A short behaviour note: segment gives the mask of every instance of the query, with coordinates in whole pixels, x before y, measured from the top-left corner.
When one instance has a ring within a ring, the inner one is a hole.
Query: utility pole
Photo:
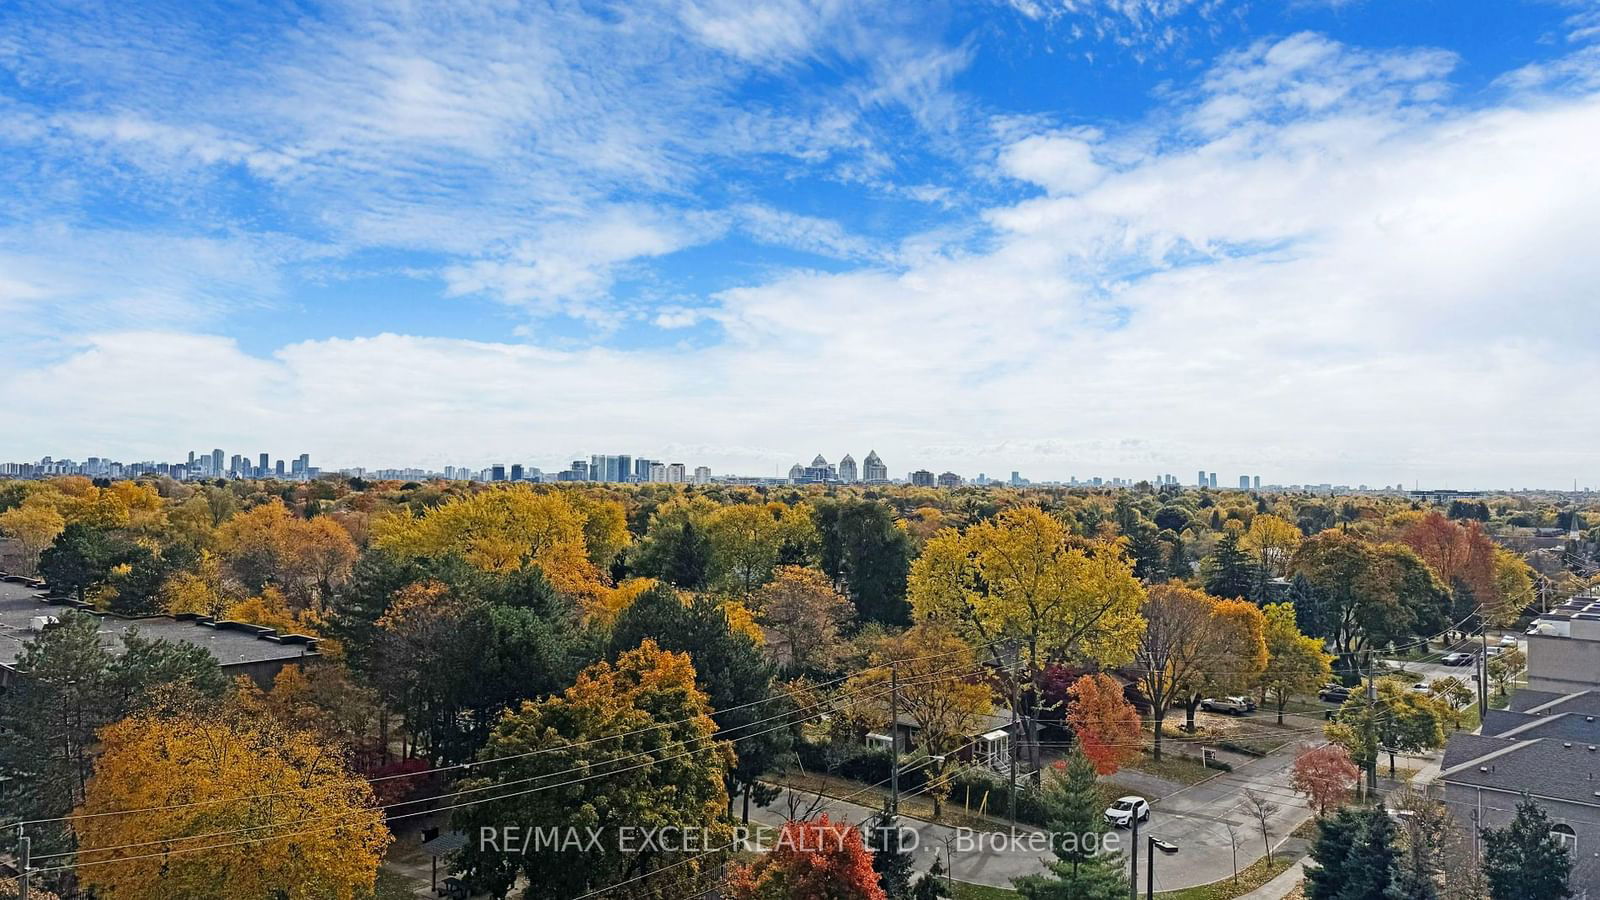
[[[897,664],[891,664],[890,727],[892,765],[891,774],[891,813],[897,816],[898,812],[900,765],[899,760],[898,693]]]
[[[1130,814],[1131,840],[1131,849],[1130,854],[1131,866],[1130,889],[1130,900],[1138,900],[1139,848],[1139,812],[1136,807]]]
[[[31,865],[31,839],[22,833],[22,827],[18,826],[19,837],[18,842],[19,870],[18,896],[19,900],[28,900]]]
[[[1369,656],[1366,691],[1368,706],[1368,713],[1366,726],[1367,734],[1366,742],[1368,751],[1366,755],[1367,783],[1369,795],[1376,796],[1377,788],[1377,778],[1376,774],[1378,750],[1377,719],[1377,693],[1375,679]]]
[[[1479,691],[1480,723],[1484,719],[1488,710],[1487,706],[1488,700],[1488,679],[1487,672],[1488,658],[1487,631],[1485,627],[1480,634],[1482,634],[1481,651],[1479,655]]]
[[[1017,817],[1016,783],[1017,779],[1017,759],[1019,748],[1017,742],[1019,735],[1018,722],[1017,699],[1018,693],[1016,684],[1017,670],[1013,669],[1012,673],[1011,710],[1011,729],[1008,738],[1009,758],[1009,818],[1011,822],[1011,834],[1016,835]]]

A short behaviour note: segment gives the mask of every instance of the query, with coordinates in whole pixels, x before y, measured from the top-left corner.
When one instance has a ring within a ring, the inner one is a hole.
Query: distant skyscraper
[[[608,483],[628,482],[633,476],[632,468],[633,462],[631,455],[596,455],[591,458],[590,467],[590,480]]]
[[[711,478],[711,470],[705,466],[697,466],[694,471],[694,483],[699,484],[705,484],[710,482]]]
[[[270,470],[270,460],[268,452],[259,454],[258,475],[264,476],[268,474]]]
[[[686,481],[686,466],[682,463],[672,463],[666,466],[666,481],[670,483],[682,483]]]
[[[1207,487],[1208,482],[1207,479],[1207,474],[1204,470],[1200,470],[1197,475],[1197,486],[1202,488]]]
[[[887,467],[873,449],[862,462],[862,479],[868,483],[885,483],[889,480]]]
[[[635,459],[633,463],[632,474],[635,479],[640,482],[647,482],[651,481],[650,474],[652,466],[658,463],[658,461],[640,457]]]
[[[910,480],[913,486],[920,486],[931,487],[935,486],[935,476],[931,471],[924,469],[920,469],[910,473]]]
[[[963,479],[955,473],[947,471],[938,476],[936,480],[937,486],[943,488],[956,488],[961,486]]]
[[[858,471],[856,462],[851,455],[847,453],[840,461],[838,465],[838,477],[842,482],[852,483],[858,481]]]
[[[666,465],[658,461],[650,461],[648,467],[645,480],[651,483],[662,483],[666,481]]]
[[[1261,487],[1261,480],[1259,475],[1253,476],[1253,485],[1254,489],[1259,490]]]
[[[494,464],[491,468],[491,476],[490,480],[494,482],[501,482],[506,480],[506,466],[503,464]]]
[[[1209,488],[1215,488],[1218,486],[1217,475],[1214,471],[1209,474]]]
[[[282,458],[276,461],[274,473],[276,477],[281,478],[286,475],[285,466],[285,462]]]
[[[211,465],[210,472],[214,475],[219,475],[223,473],[224,457],[224,453],[222,449],[213,449],[211,456]]]
[[[1010,477],[1010,484],[1013,486],[1021,486],[1022,482],[1022,479],[1018,470],[1012,470]]]
[[[510,467],[510,481],[519,482],[524,479],[524,468],[522,464],[512,464]]]
[[[590,463],[583,460],[573,460],[569,469],[572,476],[571,480],[578,481],[586,481],[591,480],[591,470]]]
[[[1239,486],[1241,490],[1246,490],[1250,489],[1250,477],[1242,474],[1239,478]]]

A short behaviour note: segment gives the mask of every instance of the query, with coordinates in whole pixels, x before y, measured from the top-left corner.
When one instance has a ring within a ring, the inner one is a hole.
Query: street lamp
[[[1154,861],[1157,850],[1168,855],[1176,854],[1180,849],[1177,845],[1151,834],[1148,838],[1147,881],[1146,900],[1153,900],[1154,890]]]

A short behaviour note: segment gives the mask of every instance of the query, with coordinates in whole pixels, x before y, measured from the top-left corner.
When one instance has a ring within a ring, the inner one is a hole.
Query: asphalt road
[[[1289,766],[1304,744],[1291,743],[1273,754],[1169,795],[1153,804],[1150,821],[1140,824],[1140,886],[1145,884],[1147,836],[1153,834],[1180,847],[1175,855],[1158,855],[1156,862],[1156,889],[1171,890],[1218,881],[1261,858],[1265,851],[1260,826],[1246,797],[1250,791],[1275,807],[1267,812],[1268,839],[1274,847],[1311,814],[1303,799],[1288,789]],[[905,818],[903,824],[916,833],[918,870],[928,869],[937,853],[958,880],[1007,888],[1014,877],[1045,871],[1044,859],[1052,858],[1046,844],[1030,843],[1034,829],[1019,829],[1020,840],[1013,843],[1003,831],[984,835]],[[871,821],[876,809],[825,798],[817,810],[854,824]],[[754,822],[781,826],[789,806],[782,796],[768,808],[751,811]],[[1129,848],[1130,831],[1117,831],[1123,850]],[[804,794],[795,800],[803,809],[813,797]]]

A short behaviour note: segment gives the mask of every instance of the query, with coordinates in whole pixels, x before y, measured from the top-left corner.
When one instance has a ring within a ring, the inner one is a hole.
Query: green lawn
[[[1289,858],[1275,854],[1271,866],[1263,859],[1240,871],[1237,884],[1232,877],[1212,884],[1155,894],[1164,900],[1231,900],[1260,887],[1285,870],[1293,862]],[[1018,900],[1020,895],[1012,890],[958,881],[954,883],[956,900]]]
[[[954,885],[955,900],[1018,900],[1021,895],[1012,890],[1001,888],[956,881]]]
[[[1172,748],[1164,747],[1163,757],[1159,762],[1147,754],[1142,755],[1139,759],[1124,766],[1124,768],[1161,778],[1184,785],[1195,784],[1217,774],[1220,770],[1207,768],[1193,758],[1179,757]]]
[[[1169,892],[1157,893],[1156,897],[1166,900],[1231,900],[1262,886],[1291,865],[1292,861],[1281,855],[1274,855],[1270,868],[1265,858],[1261,859],[1239,872],[1237,882],[1231,877],[1215,883]]]

